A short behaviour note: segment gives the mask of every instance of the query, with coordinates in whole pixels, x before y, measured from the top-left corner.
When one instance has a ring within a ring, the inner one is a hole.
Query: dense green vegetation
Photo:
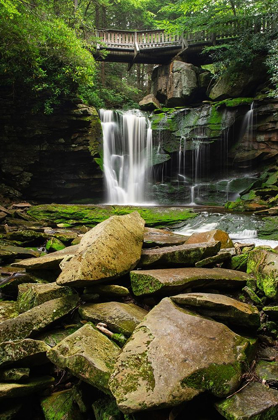
[[[85,101],[98,107],[132,107],[149,91],[152,65],[135,65],[128,73],[126,65],[117,63],[95,63],[92,53],[96,43],[94,28],[147,29],[160,27],[173,32],[183,33],[204,30],[212,33],[225,30],[228,22],[235,19],[243,22],[239,27],[237,40],[209,47],[214,66],[215,78],[227,71],[233,74],[243,69],[251,68],[257,57],[263,57],[268,66],[271,80],[273,84],[272,94],[277,94],[278,78],[277,60],[278,56],[278,44],[275,36],[244,28],[244,22],[262,14],[278,12],[277,0],[260,1],[256,0],[215,0],[208,2],[204,0],[177,0],[170,3],[165,0],[95,0],[0,0],[0,87],[9,88],[11,96],[26,94],[36,99],[38,109],[43,108],[45,113],[51,113],[54,106],[64,97],[69,98],[79,96]]]

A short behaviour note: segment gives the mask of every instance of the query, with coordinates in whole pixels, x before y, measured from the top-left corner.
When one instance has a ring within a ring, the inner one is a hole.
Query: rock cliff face
[[[0,91],[0,132],[1,142],[0,165],[0,196],[13,199],[25,199],[43,202],[70,202],[75,200],[88,199],[92,202],[100,202],[103,194],[102,172],[94,159],[99,157],[101,146],[101,126],[96,110],[77,101],[75,103],[65,102],[50,115],[45,115],[41,113],[32,113],[32,104],[25,98],[16,99]]]

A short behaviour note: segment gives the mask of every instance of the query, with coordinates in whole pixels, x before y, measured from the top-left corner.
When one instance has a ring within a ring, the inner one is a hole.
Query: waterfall
[[[252,139],[254,127],[254,104],[252,101],[252,105],[251,103],[250,108],[245,115],[243,120],[242,125],[240,136],[240,138],[245,137],[249,143]]]
[[[115,112],[101,109],[100,112],[100,118],[102,123],[103,137],[103,166],[105,179],[107,190],[107,202],[113,204],[141,204],[147,201],[148,168],[152,165],[152,132],[149,121],[140,111]]]

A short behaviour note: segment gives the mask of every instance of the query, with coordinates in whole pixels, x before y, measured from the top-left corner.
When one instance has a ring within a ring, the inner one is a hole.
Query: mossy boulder
[[[140,267],[144,268],[159,267],[180,267],[193,266],[198,261],[207,257],[215,255],[219,250],[221,245],[220,242],[213,242],[211,243],[186,244],[180,245],[167,247],[147,249],[143,249],[141,258],[140,263]]]
[[[0,343],[6,341],[21,339],[29,337],[31,334],[35,334],[62,317],[66,315],[75,308],[80,298],[76,295],[54,299],[37,306],[21,314],[16,317],[3,322],[1,323],[0,338]]]
[[[39,284],[25,283],[18,286],[18,296],[17,300],[18,310],[21,313],[25,312],[31,309],[36,306],[40,305],[48,301],[62,297],[70,296],[75,293],[71,288],[67,287],[59,286],[54,283],[46,284]]]
[[[42,221],[46,221],[58,224],[63,223],[70,227],[71,226],[82,226],[84,225],[92,227],[114,215],[126,215],[131,213],[137,211],[145,221],[147,226],[164,227],[168,225],[173,225],[185,220],[196,217],[196,214],[192,210],[181,207],[169,207],[165,208],[161,207],[149,207],[149,208],[125,206],[109,206],[76,205],[54,204],[48,204],[46,205],[33,206],[28,210],[28,214],[37,220]]]
[[[170,297],[174,302],[182,306],[190,308],[205,316],[209,317],[228,324],[237,325],[248,328],[258,328],[260,325],[260,315],[258,309],[254,306],[241,302],[237,300],[221,294],[207,293],[197,292],[199,293],[186,293]]]
[[[252,274],[256,277],[258,289],[262,291],[268,298],[276,298],[278,295],[278,252],[271,249],[265,249],[262,247],[258,247],[249,252],[248,259],[247,268],[247,272]]]
[[[65,246],[62,241],[54,237],[50,239],[49,239],[46,244],[46,249],[48,252],[52,252],[59,251],[65,248]]]
[[[253,276],[233,270],[218,268],[197,268],[189,267],[187,268],[157,269],[149,270],[142,270],[132,271],[130,274],[132,291],[137,296],[152,294],[156,294],[164,296],[175,294],[187,289],[201,288],[228,289],[239,288],[244,286],[248,280],[253,279]]]
[[[262,384],[261,383],[253,382],[230,398],[216,403],[216,407],[221,415],[230,420],[254,419],[263,420],[273,420],[277,418],[278,414],[278,391],[274,389],[270,389]]]
[[[51,349],[47,354],[48,357],[52,363],[63,369],[67,368],[75,376],[106,393],[109,393],[108,388],[108,382],[115,362],[120,352],[120,348],[92,326],[87,324],[71,335],[63,340],[56,346]]]
[[[222,324],[201,317],[174,304],[169,298],[165,298],[149,312],[144,321],[138,325],[123,350],[116,364],[109,383],[110,389],[115,397],[119,408],[125,413],[129,413],[143,410],[173,406],[192,399],[201,392],[208,391],[219,397],[223,397],[236,390],[240,383],[243,370],[243,364],[247,359],[246,353],[250,346],[249,341],[241,337]]]
[[[116,333],[121,333],[125,335],[131,335],[135,328],[143,319],[147,315],[147,311],[140,307],[134,304],[130,303],[129,304],[118,302],[107,302],[103,303],[93,304],[88,304],[84,305],[79,308],[79,312],[82,318],[95,323],[102,322],[106,324],[109,329]]]
[[[4,342],[0,344],[0,367],[16,363],[21,366],[33,366],[42,364],[47,362],[46,353],[50,347],[43,342],[39,340],[28,339],[18,340]]]
[[[127,273],[135,267],[140,259],[143,242],[144,228],[144,221],[136,211],[131,214],[123,216],[114,216],[103,222],[85,234],[80,242],[76,256],[71,259],[66,265],[57,280],[57,285],[83,286],[97,282],[110,280],[121,276]]]

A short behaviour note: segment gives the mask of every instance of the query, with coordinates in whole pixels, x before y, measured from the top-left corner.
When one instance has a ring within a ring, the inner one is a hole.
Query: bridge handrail
[[[104,48],[107,47],[109,48],[133,50],[136,45],[138,49],[155,48],[161,48],[171,46],[180,46],[191,45],[201,43],[214,43],[217,41],[235,38],[239,35],[239,31],[243,29],[253,29],[257,33],[273,32],[278,30],[277,17],[275,14],[268,14],[266,15],[248,16],[229,20],[223,25],[221,30],[217,33],[213,33],[207,29],[201,31],[190,33],[185,32],[182,36],[175,34],[165,32],[163,29],[130,31],[126,30],[102,29],[96,30],[96,35],[100,40]]]

